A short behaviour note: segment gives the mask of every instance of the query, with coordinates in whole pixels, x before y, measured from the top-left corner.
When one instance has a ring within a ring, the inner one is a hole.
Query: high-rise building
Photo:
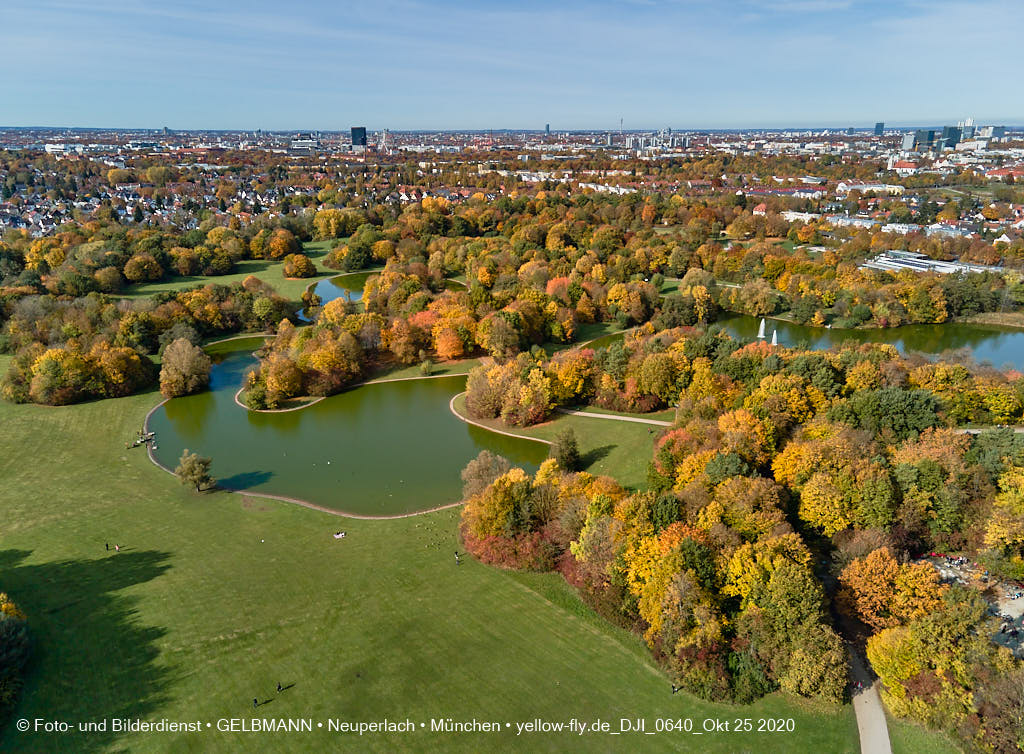
[[[913,146],[912,149],[917,150],[930,150],[934,145],[936,137],[936,131],[921,129],[914,132]]]
[[[358,146],[367,147],[367,131],[365,127],[351,127],[351,140],[353,147]]]
[[[876,122],[874,129],[874,135],[877,137],[883,136],[884,132],[884,122]]]
[[[955,148],[961,138],[961,127],[945,126],[942,130],[939,143],[937,148]]]
[[[545,129],[545,135],[546,137],[550,137],[550,124],[546,124]]]
[[[901,149],[904,151],[912,151],[915,147],[915,133],[911,132],[903,134],[903,141],[902,139]]]

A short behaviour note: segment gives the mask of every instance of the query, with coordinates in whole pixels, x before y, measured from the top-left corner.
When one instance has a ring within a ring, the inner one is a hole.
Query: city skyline
[[[513,7],[454,1],[441,11],[416,0],[394,0],[342,9],[309,0],[290,6],[288,14],[262,0],[240,11],[211,10],[189,1],[172,7],[110,0],[82,7],[59,0],[31,4],[17,0],[6,14],[12,28],[22,29],[8,43],[9,104],[0,114],[5,126],[254,130],[343,129],[355,123],[401,130],[544,130],[617,130],[622,117],[626,129],[867,128],[880,119],[890,128],[948,124],[972,115],[977,121],[1011,125],[1024,122],[1024,113],[1011,97],[1024,51],[992,44],[999,31],[1024,23],[1024,9],[1002,0],[977,3],[856,0],[739,0],[717,4],[701,0],[562,3],[556,8],[530,0]],[[968,64],[947,64],[969,50]]]

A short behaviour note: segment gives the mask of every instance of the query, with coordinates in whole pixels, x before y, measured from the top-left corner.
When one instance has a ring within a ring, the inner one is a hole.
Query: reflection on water
[[[791,347],[804,344],[815,350],[822,350],[851,341],[858,343],[891,343],[903,354],[914,352],[935,356],[950,351],[967,349],[976,362],[988,362],[998,367],[1006,365],[1018,369],[1024,368],[1024,331],[1002,328],[995,326],[954,323],[926,325],[909,325],[897,328],[861,330],[842,330],[803,326],[779,320],[766,320],[766,335],[769,340],[773,331],[778,330],[778,344]],[[718,321],[732,336],[749,340],[756,338],[760,319],[744,315],[728,315]],[[964,355],[950,354],[955,358]]]
[[[325,305],[330,301],[340,298],[345,298],[351,301],[361,301],[366,281],[371,275],[375,274],[379,271],[351,273],[318,281],[313,288],[313,292],[321,299],[321,306]],[[307,310],[303,309],[297,316],[302,322],[309,322],[313,320],[307,315]]]
[[[919,353],[931,356],[943,355],[948,361],[961,361],[972,358],[979,363],[988,363],[996,367],[1024,370],[1024,331],[995,326],[960,323],[929,325],[910,325],[897,328],[858,330],[845,330],[803,326],[780,320],[767,319],[766,324],[766,340],[770,342],[773,332],[777,330],[779,346],[804,347],[815,350],[823,350],[840,346],[845,342],[864,343],[892,343],[902,354]],[[714,323],[734,337],[743,340],[754,340],[758,333],[760,319],[746,315],[726,314]],[[597,339],[587,347],[604,348],[624,338],[624,333],[613,333]]]
[[[213,475],[232,487],[299,498],[347,512],[371,515],[387,515],[422,510],[457,501],[461,495],[460,471],[483,448],[506,456],[514,464],[535,471],[548,452],[545,444],[495,434],[460,421],[448,410],[451,397],[465,387],[465,376],[368,385],[331,397],[298,411],[278,413],[245,412],[232,398],[255,361],[251,351],[226,348],[215,355],[219,360],[211,374],[211,391],[170,401],[153,413],[149,428],[157,433],[157,459],[173,469],[184,447],[213,458]]]

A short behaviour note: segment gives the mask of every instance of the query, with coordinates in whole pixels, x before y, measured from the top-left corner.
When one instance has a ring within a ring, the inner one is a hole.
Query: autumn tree
[[[907,623],[926,614],[940,606],[944,590],[934,568],[926,563],[910,564],[898,562],[888,547],[883,547],[851,562],[841,573],[838,602],[845,611],[875,629],[888,628]]]
[[[209,382],[211,359],[201,348],[183,337],[173,341],[164,351],[160,375],[160,391],[167,398],[190,394],[205,388]]]
[[[895,716],[905,717],[973,739],[975,732],[984,737],[984,730],[978,730],[977,693],[987,694],[996,681],[1012,672],[1016,665],[1008,651],[991,641],[992,629],[987,623],[988,609],[984,599],[976,591],[954,585],[944,595],[938,607],[904,625],[884,629],[867,640],[867,657],[882,683],[882,698]]]
[[[989,547],[1011,554],[1019,563],[1021,553],[1024,548],[1024,467],[1013,465],[998,478],[999,492],[995,498],[992,511],[987,524],[985,535],[985,544]]]
[[[847,681],[847,657],[841,639],[829,625],[826,617],[822,588],[811,572],[808,564],[783,559],[768,578],[754,585],[748,597],[748,606],[739,616],[737,634],[742,643],[749,643],[751,652],[783,690],[804,696],[819,697],[834,703],[841,701]]]
[[[519,533],[527,523],[529,500],[532,490],[532,481],[521,468],[513,468],[497,478],[481,492],[469,500],[463,514],[463,519],[472,535],[479,538],[494,536],[508,537]]]
[[[213,485],[213,479],[210,473],[212,458],[202,457],[185,448],[180,458],[175,473],[183,485],[194,485],[196,492],[200,492],[205,487]]]
[[[292,233],[292,232],[284,228],[278,228],[272,232],[267,243],[267,256],[271,259],[281,259],[289,255],[298,253],[301,248],[299,242]]]
[[[164,270],[153,256],[147,253],[141,253],[132,257],[127,263],[124,268],[124,276],[133,283],[148,282],[159,280],[164,275]]]
[[[284,276],[290,278],[306,278],[315,276],[317,272],[315,265],[305,254],[295,253],[287,255],[284,259],[283,270]]]

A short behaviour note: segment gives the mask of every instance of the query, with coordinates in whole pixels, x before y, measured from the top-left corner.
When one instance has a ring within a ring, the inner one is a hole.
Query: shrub
[[[550,449],[549,457],[554,458],[560,467],[566,471],[577,471],[582,463],[575,434],[573,428],[567,428],[557,434],[556,438]]]
[[[306,278],[315,276],[317,273],[316,267],[306,255],[297,253],[286,256],[284,260],[283,273],[286,277],[293,278]]]

